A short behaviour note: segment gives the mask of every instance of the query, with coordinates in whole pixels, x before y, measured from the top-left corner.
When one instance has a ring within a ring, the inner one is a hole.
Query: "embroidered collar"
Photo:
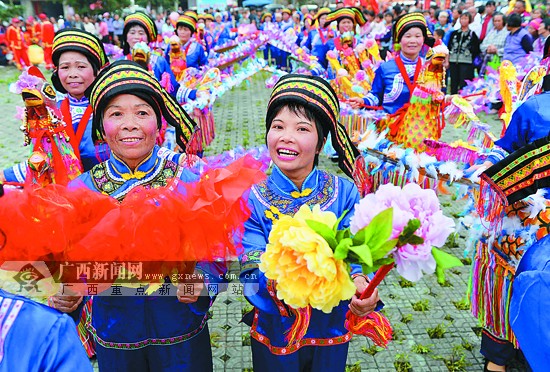
[[[318,171],[316,166],[312,171],[306,178],[303,183],[300,191],[297,187],[275,164],[272,169],[272,173],[270,179],[270,187],[276,188],[282,193],[296,199],[309,196],[313,191],[317,189],[318,185]]]
[[[115,177],[124,179],[122,180],[138,179],[138,180],[143,178],[152,172],[158,165],[160,163],[157,154],[158,150],[158,146],[155,146],[151,153],[140,163],[133,172],[120,158],[118,158],[115,154],[111,152],[111,156],[108,162],[109,169]]]
[[[73,97],[69,94],[65,95],[68,97],[70,105],[86,106],[89,105],[89,101],[87,97],[85,96],[84,96],[80,99],[78,99]]]
[[[409,64],[413,65],[417,63],[419,56],[417,56],[417,58],[413,60],[408,58],[401,52],[400,55],[402,61],[405,65]]]

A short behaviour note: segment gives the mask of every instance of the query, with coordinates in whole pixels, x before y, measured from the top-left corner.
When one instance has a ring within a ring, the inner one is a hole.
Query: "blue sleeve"
[[[308,36],[304,44],[304,47],[311,51],[312,47],[312,36],[314,32],[312,30],[308,35]]]
[[[529,143],[534,139],[530,135],[531,130],[530,119],[533,113],[530,112],[528,105],[523,104],[514,112],[504,135],[499,140],[495,141],[495,144],[509,153],[511,153]]]
[[[42,357],[38,370],[45,371],[67,372],[80,371],[92,371],[93,369],[80,340],[77,334],[74,322],[66,315],[62,315],[52,327],[50,331],[46,336],[36,354]]]
[[[165,59],[159,57],[156,61],[154,67],[154,71],[155,77],[160,83],[162,80],[163,74],[166,73],[169,75],[172,90],[168,93],[175,98],[178,91],[180,85],[177,81],[171,69],[169,64],[167,63]]]
[[[24,183],[25,181],[27,171],[27,167],[26,162],[22,162],[18,164],[17,164],[10,168],[7,168],[3,170],[4,174],[4,176],[7,182],[13,182]]]
[[[198,57],[199,67],[209,64],[208,63],[207,54],[202,46],[199,46],[199,59]]]
[[[371,90],[363,100],[365,105],[374,106],[381,106],[383,103],[383,97],[385,88],[384,83],[384,75],[383,66],[381,65],[376,71],[374,80],[372,85]]]
[[[521,41],[521,45],[523,49],[526,53],[531,53],[529,52],[533,51],[533,41],[530,35],[524,35],[524,36]]]
[[[442,40],[445,45],[447,46],[449,45],[450,37],[452,33],[452,31],[447,31],[449,32],[446,32]]]
[[[169,56],[170,52],[170,45],[168,45],[166,50],[164,54],[164,57],[167,63],[170,64],[170,54]]]
[[[252,305],[264,312],[272,314],[279,314],[279,310],[268,290],[268,280],[263,272],[259,270],[258,265],[260,261],[260,256],[265,250],[267,243],[267,238],[260,224],[259,219],[256,214],[256,211],[249,200],[249,205],[252,212],[251,216],[244,225],[245,230],[243,239],[244,253],[240,258],[241,264],[240,280],[243,284],[243,294]]]

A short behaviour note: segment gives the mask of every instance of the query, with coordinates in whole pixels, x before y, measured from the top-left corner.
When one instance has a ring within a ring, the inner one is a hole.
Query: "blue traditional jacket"
[[[382,63],[376,71],[371,90],[364,99],[365,104],[371,106],[382,106],[387,113],[392,114],[409,102],[411,93],[402,76],[394,59],[389,61]],[[412,84],[416,67],[417,60],[412,61],[408,59],[401,54],[401,58]]]
[[[335,48],[333,38],[333,31],[328,28],[324,28],[320,29],[315,29],[311,30],[306,41],[304,45],[311,53],[313,55],[317,57],[319,62],[324,69],[327,69],[328,63],[326,56],[327,52]],[[320,34],[321,31],[323,33],[324,41]]]
[[[131,350],[152,345],[171,345],[185,341],[195,336],[205,327],[208,316],[208,311],[218,293],[212,293],[212,296],[200,296],[196,302],[191,304],[180,303],[175,295],[177,288],[166,281],[164,294],[173,294],[165,296],[135,296],[137,289],[121,287],[121,292],[127,296],[102,295],[93,297],[91,311],[86,311],[86,327],[94,336],[95,341],[104,347],[125,350]],[[105,193],[121,201],[133,189],[139,186],[155,188],[165,186],[168,179],[176,177],[186,182],[194,182],[198,177],[189,170],[177,165],[181,155],[156,146],[150,155],[132,171],[114,153],[109,160],[98,165],[72,182],[69,186],[76,187],[82,183],[92,190]],[[221,262],[208,263],[198,262],[196,268],[205,275],[204,280],[206,284],[218,284],[226,282],[226,265]],[[165,220],[158,223],[170,223]]]
[[[87,123],[80,123],[86,109],[89,105],[89,100],[85,97],[79,100],[67,95],[59,96],[58,104],[59,108],[64,99],[68,99],[74,133],[77,133],[79,125],[87,125],[79,146],[80,156],[84,171],[88,171],[96,164],[107,159],[109,155],[109,149],[106,144],[94,145],[92,138],[92,124],[93,114]],[[23,162],[4,170],[4,175],[7,182],[17,182],[24,183],[27,170],[27,163]]]
[[[202,66],[208,64],[207,56],[204,48],[192,36],[190,40],[180,48],[186,52],[186,62],[187,68],[193,67],[198,69]],[[166,61],[170,64],[170,46],[167,47],[164,57]]]
[[[33,301],[29,299],[11,294],[0,289],[0,327],[2,331],[0,337],[0,371],[4,372],[21,371],[58,371],[62,372],[83,371],[92,371],[91,364],[78,337],[73,320],[68,316],[56,310]]]
[[[230,25],[229,24],[219,23],[221,24],[215,23],[213,28],[210,31],[213,37],[213,48],[220,46],[232,39],[231,34],[229,30],[230,29]]]
[[[538,139],[548,136],[550,133],[550,113],[545,109],[550,103],[550,92],[545,92],[529,98],[514,111],[509,124],[504,134],[499,140],[495,141],[495,145],[491,151],[487,159],[494,164],[503,159],[509,154],[529,144]]]
[[[241,257],[241,271],[240,278],[244,285],[244,295],[255,308],[252,313],[247,314],[243,320],[252,327],[251,332],[252,337],[267,346],[273,354],[283,355],[291,353],[303,346],[312,345],[333,345],[346,343],[351,339],[351,335],[344,326],[345,317],[349,302],[344,300],[329,314],[313,309],[311,315],[311,321],[306,335],[299,345],[288,349],[285,337],[295,319],[286,306],[276,296],[276,288],[259,269],[260,257],[265,251],[273,221],[267,216],[271,213],[284,215],[294,215],[303,204],[320,205],[321,210],[334,212],[338,217],[345,211],[352,212],[360,197],[357,188],[349,181],[315,168],[305,180],[300,191],[291,180],[286,177],[278,167],[274,166],[272,173],[266,180],[252,187],[248,203],[251,210],[251,216],[245,224],[245,231],[243,239],[244,253]],[[340,227],[347,227],[352,213],[348,213],[341,222]],[[354,268],[355,272],[359,272],[360,268]]]

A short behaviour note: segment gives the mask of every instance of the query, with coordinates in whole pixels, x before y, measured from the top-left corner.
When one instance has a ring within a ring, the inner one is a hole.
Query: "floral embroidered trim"
[[[268,279],[267,286],[268,292],[271,297],[277,306],[279,310],[281,316],[289,317],[290,315],[286,307],[280,300],[277,296],[276,283],[273,279]]]
[[[14,305],[7,316],[6,320],[3,324],[1,329],[0,338],[0,362],[2,361],[4,354],[4,345],[7,335],[19,313],[24,302],[21,300],[16,300]],[[2,304],[0,318],[0,324],[8,312],[7,311],[13,300],[5,298]]]
[[[257,323],[259,316],[259,310],[255,308],[253,323],[250,332],[251,337],[263,344],[270,350],[270,352],[276,355],[288,355],[296,351],[305,346],[332,346],[346,343],[352,340],[352,336],[351,331],[344,335],[331,338],[306,338],[295,344],[289,347],[280,347],[272,346],[268,337],[257,332]]]
[[[258,265],[260,261],[260,256],[265,252],[262,250],[253,250],[244,254],[241,258],[241,272],[252,269],[254,269],[258,268]]]
[[[137,181],[129,187],[118,194],[114,195],[120,187],[124,184],[124,180],[113,175],[110,170],[106,162],[94,166],[91,171],[91,177],[96,189],[105,194],[112,196],[121,201],[125,196],[128,193],[137,186],[144,186],[147,188],[154,188],[166,186],[167,180],[174,177],[178,171],[178,164],[166,159],[162,159],[163,164],[160,164],[154,172],[149,177],[143,178]]]
[[[92,326],[92,310],[90,307],[90,310],[87,314],[86,327],[93,336],[94,339],[97,343],[106,348],[124,350],[134,350],[143,348],[152,345],[159,345],[163,346],[172,345],[187,341],[202,331],[208,319],[208,311],[204,316],[199,326],[195,329],[187,334],[166,338],[150,338],[134,343],[122,343],[106,341],[98,337],[96,329]]]
[[[321,173],[319,177],[318,189],[311,192],[307,200],[300,200],[290,197],[283,196],[270,189],[266,180],[263,181],[253,187],[252,190],[260,203],[270,210],[274,207],[279,214],[294,215],[298,210],[302,204],[306,204],[310,206],[320,204],[321,210],[325,210],[337,199],[339,192],[338,177],[323,171],[318,171]]]

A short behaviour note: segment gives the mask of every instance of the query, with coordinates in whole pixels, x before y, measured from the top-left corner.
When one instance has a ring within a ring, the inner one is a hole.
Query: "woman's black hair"
[[[266,118],[266,129],[265,140],[267,144],[267,135],[270,129],[272,122],[279,113],[285,108],[286,108],[293,114],[297,116],[305,118],[315,123],[315,126],[317,130],[318,141],[317,142],[317,150],[321,151],[328,134],[329,133],[325,133],[323,127],[322,123],[322,119],[313,111],[309,109],[305,106],[299,103],[293,102],[289,102],[289,103],[281,105],[275,108]],[[314,160],[314,165],[317,166],[319,159],[319,154],[316,154]]]
[[[514,28],[521,27],[522,22],[522,18],[521,15],[514,13],[510,15],[509,15],[506,22],[509,27]]]

